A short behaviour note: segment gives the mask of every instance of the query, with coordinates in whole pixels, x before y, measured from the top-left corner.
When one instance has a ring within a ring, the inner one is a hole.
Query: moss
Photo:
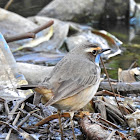
[[[128,69],[133,62],[136,61],[139,67],[140,65],[140,54],[139,56],[140,52],[140,45],[138,44],[131,44],[133,45],[128,44],[124,44],[123,47],[127,48],[126,49],[125,53],[124,51],[123,54],[117,56],[110,59],[107,65],[108,70],[109,69],[108,71],[110,78],[117,79],[118,75],[117,72],[118,74],[118,68],[122,68],[124,70]]]

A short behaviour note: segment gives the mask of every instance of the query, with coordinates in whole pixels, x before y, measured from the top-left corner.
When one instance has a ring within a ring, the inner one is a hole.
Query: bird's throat
[[[96,59],[95,57],[95,62],[98,66],[99,65],[101,54],[97,54]]]

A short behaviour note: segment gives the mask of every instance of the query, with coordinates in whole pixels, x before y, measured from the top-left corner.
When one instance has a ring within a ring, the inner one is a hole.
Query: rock
[[[16,13],[21,15],[25,17],[32,16],[38,13],[44,6],[45,5],[46,5],[53,0],[40,0],[42,1],[38,0],[34,1],[35,0],[19,0],[21,1],[17,0],[14,0],[12,4],[9,6],[8,10]],[[1,8],[5,7],[6,3],[7,5],[8,0],[0,0],[0,7],[3,7]]]
[[[116,22],[116,20],[123,19],[125,19],[128,23],[129,11],[129,0],[125,1],[125,2],[122,0],[87,0],[66,0],[68,1],[62,0],[55,0],[51,2],[44,8],[38,13],[38,15],[43,16],[51,17],[61,19],[59,20],[75,21],[73,22],[84,23],[93,23],[96,21],[100,22],[101,23],[105,21],[112,21]]]
[[[9,11],[5,10],[1,8],[0,9],[0,31],[3,35],[8,37],[19,34],[33,30],[33,29],[39,27],[36,24],[29,20],[19,15]],[[14,49],[20,46],[21,46],[22,43],[27,41],[30,39],[25,39],[27,40],[22,40],[15,42],[13,42],[9,43],[10,48]]]
[[[40,65],[50,65],[48,66],[56,65],[56,63],[58,63],[64,56],[64,54],[58,54],[44,53],[32,53],[30,54],[24,55],[20,57],[16,58],[16,61],[21,62],[32,63]]]
[[[68,1],[62,0],[55,0],[50,3],[38,13],[38,15],[43,16],[57,18],[61,20],[64,20],[78,22],[86,23],[90,21],[98,21],[100,19],[102,12],[103,14],[105,4],[105,0],[66,0]]]
[[[21,16],[9,11],[5,10],[1,8],[0,9],[0,30],[3,35],[9,36],[16,35],[20,33],[26,32],[32,30],[37,27],[39,27],[36,24],[29,20]]]
[[[105,5],[104,12],[103,17],[102,15],[102,19],[105,23],[105,20],[115,22],[117,20],[122,19],[126,19],[127,22],[129,18],[129,0],[126,0],[125,2],[122,0],[107,0]]]
[[[107,38],[107,33],[103,32],[97,31],[99,33],[103,33],[104,36],[99,35],[94,33],[91,32],[93,31],[88,30],[86,31],[84,31],[76,34],[76,35],[68,37],[66,40],[67,45],[69,50],[73,49],[74,47],[75,46],[79,44],[82,40],[86,38],[87,39],[91,41],[89,42],[100,42],[100,46],[104,49],[111,49],[111,51],[104,53],[102,55],[103,58],[108,59],[111,57],[115,56],[121,53],[121,49],[120,51],[119,46],[122,44],[117,45],[117,44],[114,45],[109,42],[109,39],[108,41],[106,37],[105,39],[105,35]],[[116,40],[116,39],[112,37],[111,36],[111,35],[109,36],[113,39],[114,39],[115,42]]]
[[[90,120],[86,117],[85,116],[82,120],[81,118],[80,125],[83,132],[86,136],[88,139],[89,140],[107,140],[107,139],[109,136],[109,131],[107,130],[104,129],[106,128],[101,127],[101,125],[95,123],[91,123],[91,120]],[[95,121],[93,118],[93,122]]]
[[[59,20],[51,18],[45,17],[44,17],[37,16],[33,17],[28,18],[35,23],[39,24],[37,25],[42,25],[46,23],[51,20],[55,21],[54,22],[53,27],[53,36],[49,41],[45,42],[42,43],[42,44],[35,48],[33,49],[37,52],[50,52],[50,51],[54,53],[58,49],[63,45],[64,41],[68,34],[69,28],[69,24]],[[45,30],[43,31],[44,33],[45,35]],[[46,30],[50,30],[48,29],[50,28],[46,29]]]
[[[42,82],[48,75],[49,77],[50,72],[52,71],[54,67],[53,66],[51,67],[42,66],[36,65],[25,63],[17,63],[18,68],[21,74],[22,73],[24,75],[29,84],[38,84]]]

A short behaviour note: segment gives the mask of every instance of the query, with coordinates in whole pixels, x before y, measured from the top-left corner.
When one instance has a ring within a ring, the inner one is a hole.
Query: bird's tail
[[[20,86],[16,88],[18,89],[25,90],[37,88],[39,85],[20,85]]]

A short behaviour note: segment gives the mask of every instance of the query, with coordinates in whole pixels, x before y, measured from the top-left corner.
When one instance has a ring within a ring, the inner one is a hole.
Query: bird
[[[93,98],[97,91],[100,83],[100,68],[99,63],[101,54],[106,51],[111,50],[109,49],[102,49],[102,45],[96,41],[91,43],[89,40],[84,40],[78,44],[68,53],[56,64],[54,68],[50,74],[41,84],[37,85],[22,85],[19,89],[25,90],[29,89],[33,89],[37,92],[43,95],[43,96],[42,100],[46,102],[45,106],[51,105],[55,107],[59,110],[66,110],[71,111],[73,112],[81,109],[82,108]]]

